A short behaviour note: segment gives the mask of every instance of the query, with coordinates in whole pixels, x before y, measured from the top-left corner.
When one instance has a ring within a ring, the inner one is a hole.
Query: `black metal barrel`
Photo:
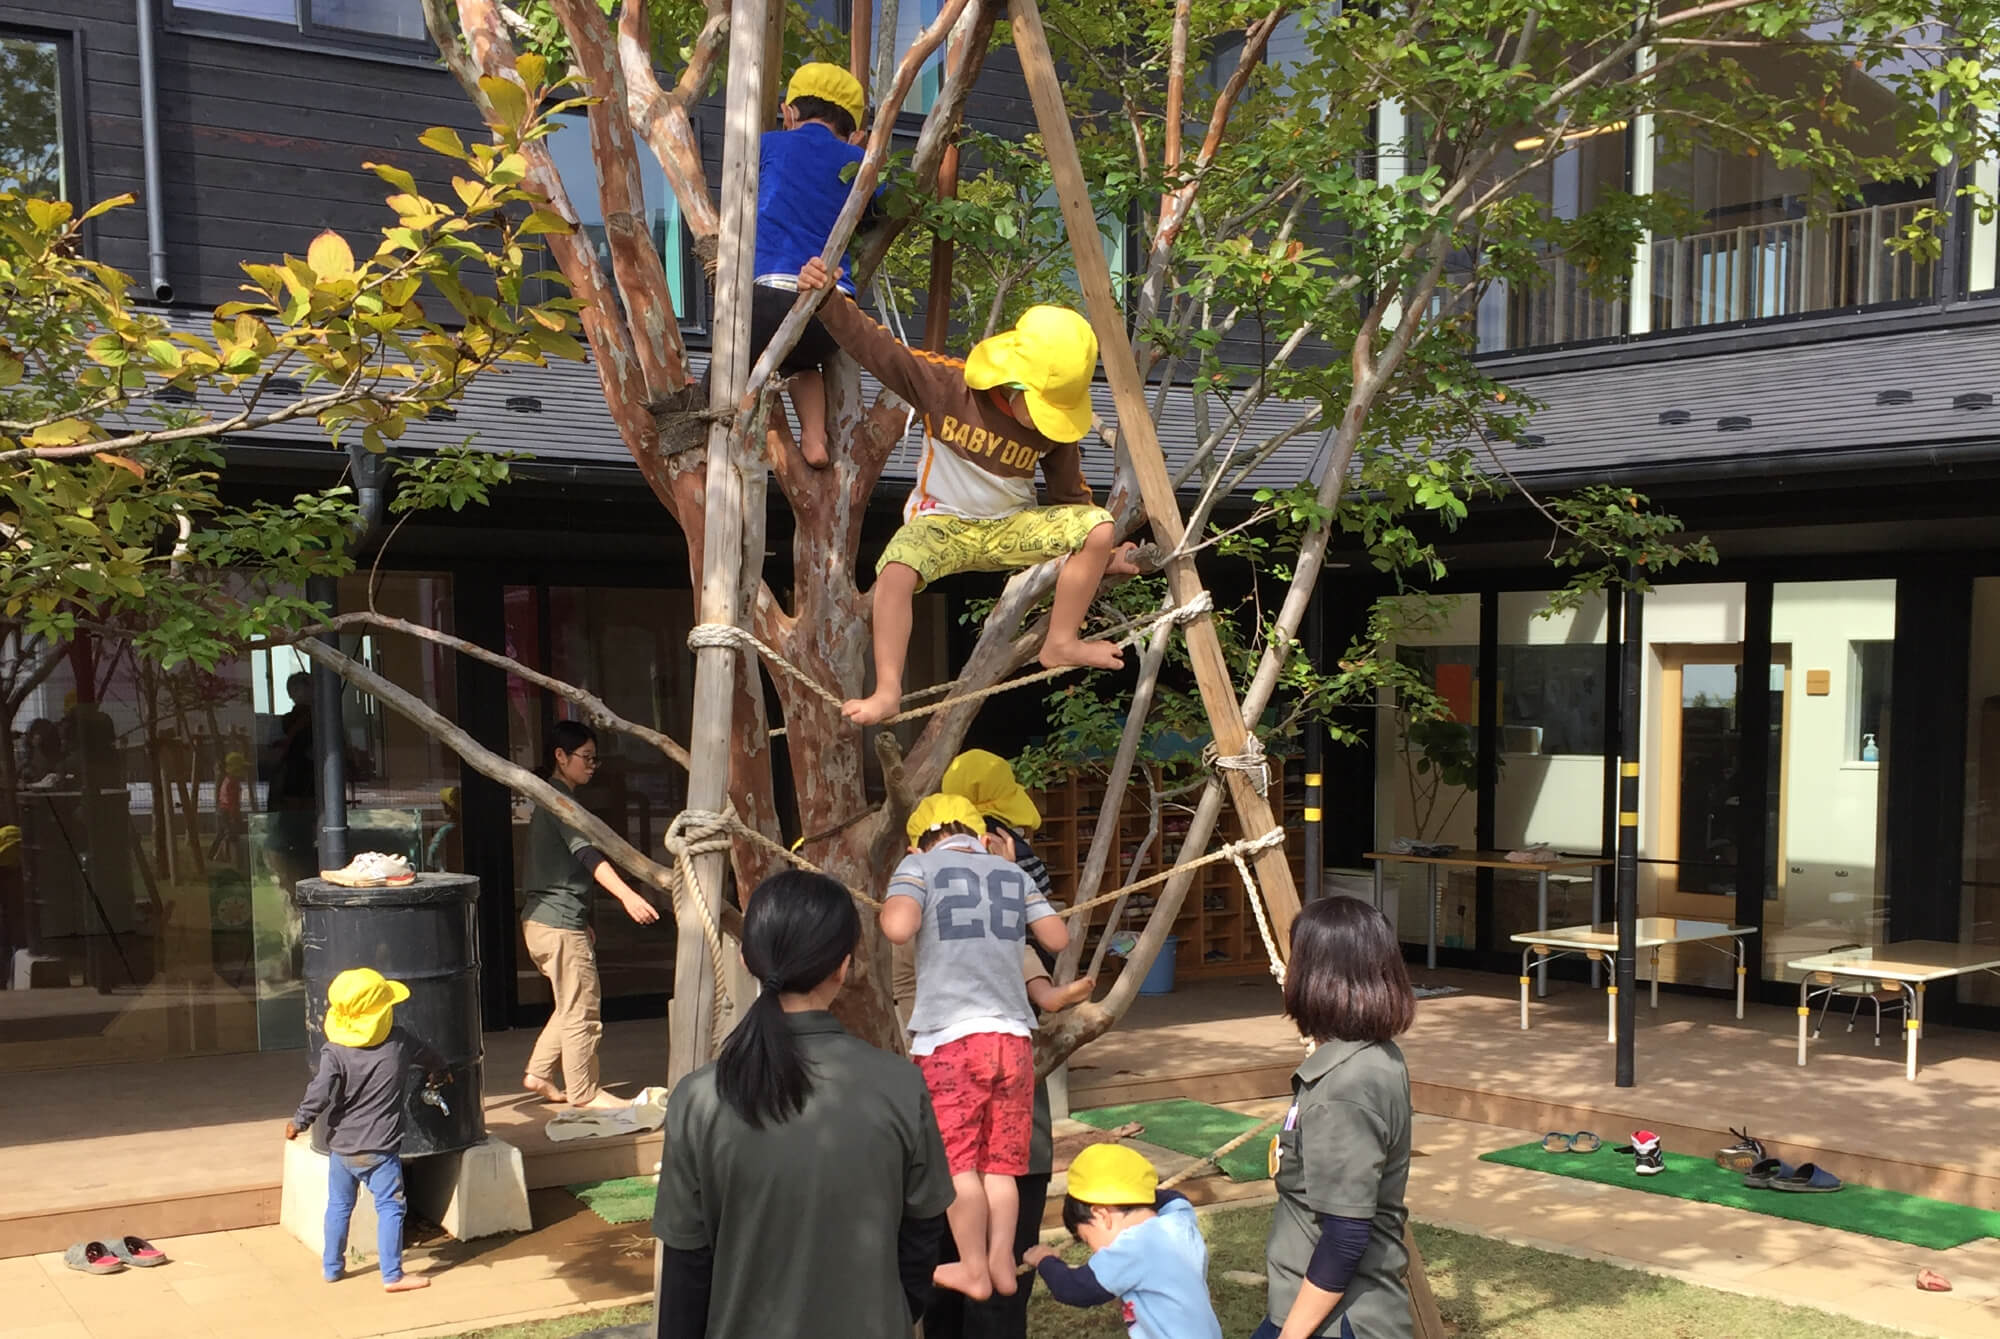
[[[425,873],[404,887],[353,889],[310,878],[296,884],[303,921],[303,964],[309,1068],[318,1066],[330,982],[342,971],[366,966],[409,988],[411,998],[395,1008],[395,1023],[443,1055],[451,1080],[435,1090],[443,1105],[424,1099],[422,1076],[413,1075],[406,1097],[404,1158],[459,1151],[485,1138],[481,1089],[483,1053],[479,1010],[479,962],[475,919],[479,880],[467,875]]]

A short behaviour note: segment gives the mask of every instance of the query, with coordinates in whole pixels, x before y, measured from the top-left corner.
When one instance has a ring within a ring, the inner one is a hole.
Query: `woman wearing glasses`
[[[625,1103],[599,1089],[597,1051],[601,1032],[601,988],[589,923],[593,883],[611,894],[637,924],[651,924],[660,918],[657,909],[629,885],[605,856],[578,833],[564,828],[554,815],[538,807],[529,822],[526,845],[523,918],[524,942],[536,968],[550,981],[554,1009],[538,1038],[526,1068],[523,1086],[552,1103],[565,1102],[577,1108],[613,1108]],[[577,721],[561,720],[552,728],[550,780],[570,793],[589,780],[598,766],[598,744],[593,730]],[[564,1084],[554,1082],[559,1068]]]

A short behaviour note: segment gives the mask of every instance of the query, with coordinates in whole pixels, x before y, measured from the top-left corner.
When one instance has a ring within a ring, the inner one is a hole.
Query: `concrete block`
[[[411,1209],[423,1218],[436,1223],[458,1241],[532,1229],[524,1162],[520,1151],[505,1141],[489,1136],[479,1144],[455,1154],[433,1155],[406,1165],[406,1179]]]
[[[464,1151],[407,1160],[404,1165],[406,1194],[411,1214],[440,1226],[458,1241],[532,1228],[523,1160],[518,1149],[492,1137]],[[329,1160],[303,1137],[285,1144],[279,1224],[317,1256],[323,1249]],[[376,1218],[371,1195],[360,1193],[349,1228],[349,1264],[375,1258]]]

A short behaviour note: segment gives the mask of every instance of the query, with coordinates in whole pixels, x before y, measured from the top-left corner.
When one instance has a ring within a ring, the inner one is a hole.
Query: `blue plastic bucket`
[[[1177,936],[1170,935],[1166,939],[1159,955],[1146,974],[1139,989],[1139,994],[1147,996],[1163,995],[1174,992],[1176,957],[1179,940]]]

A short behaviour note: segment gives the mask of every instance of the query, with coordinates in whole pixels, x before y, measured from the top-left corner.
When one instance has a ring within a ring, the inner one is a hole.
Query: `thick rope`
[[[721,812],[685,809],[675,820],[676,827],[685,820],[705,835],[714,831],[724,832],[722,850],[732,838],[744,839],[761,850],[803,871],[831,878],[826,870],[742,821],[732,810]],[[864,906],[874,909],[881,907],[881,901],[851,886],[843,884],[850,896]]]
[[[1270,1129],[1283,1119],[1286,1113],[1281,1111],[1229,1141],[1212,1152],[1192,1162],[1158,1184],[1160,1189],[1169,1189],[1212,1166],[1220,1168],[1219,1160]]]
[[[846,701],[746,629],[727,624],[701,623],[691,629],[686,642],[691,650],[725,647],[760,656],[771,666],[790,676],[827,704],[837,709]],[[1061,666],[1004,680],[998,683],[899,711],[879,723],[884,726],[922,718],[1085,668],[1081,666]],[[1142,619],[1131,620],[1112,630],[1103,640],[1116,636],[1117,647],[1136,645],[1158,627],[1168,622],[1185,623],[1212,611],[1213,599],[1205,589],[1188,601]],[[906,695],[904,702],[916,701],[952,686],[944,685]]]
[[[733,1007],[727,984],[726,962],[721,934],[697,876],[694,863],[697,855],[727,853],[732,847],[730,827],[733,815],[686,809],[674,817],[663,839],[666,850],[674,857],[682,894],[674,900],[691,904],[702,931],[713,978],[713,1014],[709,1044],[711,1057],[716,1051]]]
[[[1226,860],[1233,860],[1242,868],[1242,856],[1278,846],[1286,838],[1285,830],[1280,826],[1258,837],[1228,844],[1202,856],[1146,878],[1101,894],[1062,911],[1061,915],[1070,916],[1169,880],[1181,873]]]
[[[1240,771],[1249,775],[1253,789],[1259,797],[1267,795],[1270,779],[1269,768],[1261,741],[1254,733],[1246,736],[1244,753],[1229,755],[1220,754],[1213,742],[1203,748],[1202,756],[1203,764],[1219,771]]]

